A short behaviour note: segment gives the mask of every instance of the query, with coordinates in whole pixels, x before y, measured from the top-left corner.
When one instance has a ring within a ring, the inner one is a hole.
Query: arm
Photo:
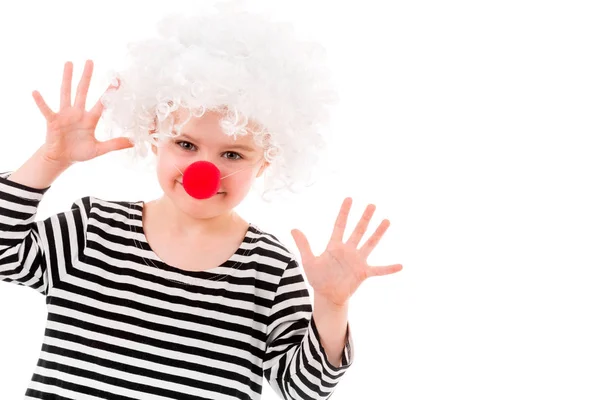
[[[312,399],[325,399],[329,398],[340,380],[353,361],[353,344],[349,329],[343,348],[340,352],[341,364],[333,365],[328,359],[321,334],[317,329],[316,322],[307,286],[298,263],[292,259],[288,264],[279,283],[268,320],[267,335],[267,342],[263,367],[265,377],[273,389],[282,399],[289,400]],[[322,329],[328,337],[326,326]],[[322,307],[321,311],[328,311]]]
[[[60,166],[46,159],[44,156],[45,150],[43,145],[23,165],[9,176],[8,180],[12,181],[39,191],[43,194],[47,191],[52,184],[68,167]]]
[[[348,304],[341,307],[333,304],[317,294],[315,295],[313,316],[320,338],[320,340],[326,352],[328,361],[334,366],[339,367],[342,365],[342,357],[346,342],[348,325]]]
[[[87,214],[80,211],[88,208],[89,202],[85,197],[72,204],[71,211],[54,215],[43,221],[35,221],[38,207],[50,184],[60,174],[59,169],[39,170],[37,174],[35,168],[51,167],[42,159],[35,155],[13,174],[9,172],[0,173],[0,280],[30,287],[45,295],[53,285],[53,272],[58,265],[64,266],[70,259],[66,256],[77,257],[78,249],[73,247],[75,243],[82,243],[82,240],[70,241],[69,235],[72,231],[69,226],[82,225],[87,221]],[[75,230],[79,236],[85,230]]]

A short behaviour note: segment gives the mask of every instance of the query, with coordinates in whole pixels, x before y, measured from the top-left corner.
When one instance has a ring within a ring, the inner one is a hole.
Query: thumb
[[[292,229],[291,234],[299,250],[301,257],[305,262],[315,257],[314,255],[308,241],[306,237],[300,230],[296,229]]]
[[[120,137],[122,138],[117,138],[102,142],[98,143],[98,156],[100,156],[110,152],[124,149],[134,147],[133,143],[131,143],[129,139],[124,137]]]

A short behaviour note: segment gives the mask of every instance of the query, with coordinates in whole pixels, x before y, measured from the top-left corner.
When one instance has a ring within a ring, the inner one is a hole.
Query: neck
[[[162,232],[173,238],[179,239],[184,241],[188,239],[194,241],[199,237],[206,237],[225,236],[229,235],[234,228],[245,223],[234,210],[230,210],[229,212],[208,218],[199,218],[189,214],[182,210],[170,201],[168,197],[164,196],[149,203],[146,203],[146,207],[150,206],[153,209],[151,213],[157,216],[156,220]]]

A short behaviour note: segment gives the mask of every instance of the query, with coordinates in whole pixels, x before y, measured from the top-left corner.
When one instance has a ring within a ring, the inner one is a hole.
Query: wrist
[[[342,304],[337,303],[332,301],[325,296],[322,295],[316,292],[314,294],[315,308],[318,304],[319,308],[324,308],[331,311],[338,312],[347,312],[349,304],[349,300]]]
[[[72,163],[63,162],[52,158],[47,155],[47,149],[45,144],[39,148],[35,154],[35,158],[38,159],[40,164],[42,164],[50,170],[54,172],[61,173],[70,167]]]
[[[32,189],[45,190],[49,188],[52,184],[68,167],[68,166],[50,160],[45,157],[45,148],[42,146],[19,168],[8,177],[8,180],[18,183]]]

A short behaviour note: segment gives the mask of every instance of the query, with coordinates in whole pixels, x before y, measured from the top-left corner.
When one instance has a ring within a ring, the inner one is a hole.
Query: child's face
[[[225,134],[220,126],[221,114],[207,111],[202,117],[192,117],[182,128],[180,137],[166,139],[157,147],[152,145],[152,149],[157,158],[157,171],[159,182],[165,194],[176,205],[183,210],[194,215],[199,218],[211,218],[229,211],[239,204],[249,191],[255,179],[261,175],[268,164],[264,158],[264,149],[259,148],[255,143],[251,134],[243,135],[238,135],[237,140]],[[219,168],[222,178],[218,191],[225,194],[216,194],[210,198],[201,200],[192,197],[182,188],[182,174],[190,164],[201,160],[211,162]]]

